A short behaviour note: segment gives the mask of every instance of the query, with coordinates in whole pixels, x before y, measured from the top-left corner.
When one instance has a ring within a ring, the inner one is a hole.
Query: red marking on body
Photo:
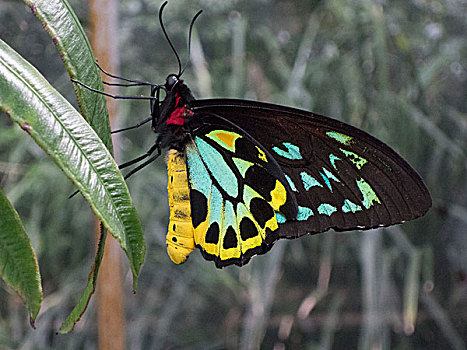
[[[189,109],[184,106],[179,106],[180,101],[181,97],[177,96],[175,105],[176,107],[172,113],[170,115],[167,120],[167,125],[184,125],[184,123],[185,117],[193,115],[193,112]]]

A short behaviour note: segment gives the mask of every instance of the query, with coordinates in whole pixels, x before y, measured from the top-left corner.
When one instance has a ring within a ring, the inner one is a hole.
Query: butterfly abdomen
[[[166,240],[168,254],[172,261],[177,264],[181,264],[187,260],[188,256],[194,249],[194,231],[192,223],[190,201],[186,164],[184,153],[172,149],[168,151],[166,159],[168,171],[168,195],[170,211],[170,218]]]

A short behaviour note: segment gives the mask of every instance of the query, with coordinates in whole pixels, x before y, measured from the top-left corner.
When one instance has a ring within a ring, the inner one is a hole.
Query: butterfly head
[[[178,76],[174,74],[170,74],[166,79],[165,87],[167,92],[168,92],[172,91],[177,84],[181,81]]]

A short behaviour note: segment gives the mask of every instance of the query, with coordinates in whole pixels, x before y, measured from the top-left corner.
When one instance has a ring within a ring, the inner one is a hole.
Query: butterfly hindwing
[[[249,136],[241,130],[231,126],[210,124],[193,134],[185,147],[190,191],[191,213],[196,247],[200,248],[204,257],[215,262],[218,267],[234,264],[243,265],[248,262],[251,256],[267,252],[277,238],[278,221],[293,219],[297,212],[296,201],[282,171],[272,156]]]
[[[363,131],[333,119],[303,111],[280,106],[241,100],[197,100],[192,108],[196,115],[208,124],[214,120],[222,119],[227,124],[234,124],[244,130],[261,145],[267,154],[272,155],[281,169],[298,204],[298,215],[293,219],[278,217],[280,237],[294,238],[309,233],[317,233],[332,228],[338,230],[365,229],[394,224],[413,219],[424,214],[431,205],[431,199],[425,186],[417,173],[396,153],[389,147]]]

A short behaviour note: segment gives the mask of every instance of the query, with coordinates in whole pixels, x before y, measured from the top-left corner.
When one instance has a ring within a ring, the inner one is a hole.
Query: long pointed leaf
[[[37,260],[29,239],[22,224],[18,214],[1,190],[0,191],[0,277],[14,290],[20,295],[27,305],[32,327],[39,312],[42,299],[42,292],[39,269]]]
[[[103,87],[100,73],[95,63],[95,59],[91,46],[81,25],[72,9],[66,0],[24,0],[30,7],[43,24],[46,30],[48,31],[57,47],[70,77],[98,90],[103,91]],[[78,99],[78,103],[82,114],[93,128],[110,151],[112,153],[112,142],[110,136],[110,128],[106,102],[104,96],[88,90],[74,83],[75,91]]]
[[[111,155],[98,136],[74,108],[41,76],[39,72],[0,39],[0,107],[48,153],[67,176],[73,181],[90,204],[96,214],[119,242],[128,256],[133,274],[135,287],[138,274],[144,259],[145,249],[141,225],[129,195],[128,189],[118,168]]]

